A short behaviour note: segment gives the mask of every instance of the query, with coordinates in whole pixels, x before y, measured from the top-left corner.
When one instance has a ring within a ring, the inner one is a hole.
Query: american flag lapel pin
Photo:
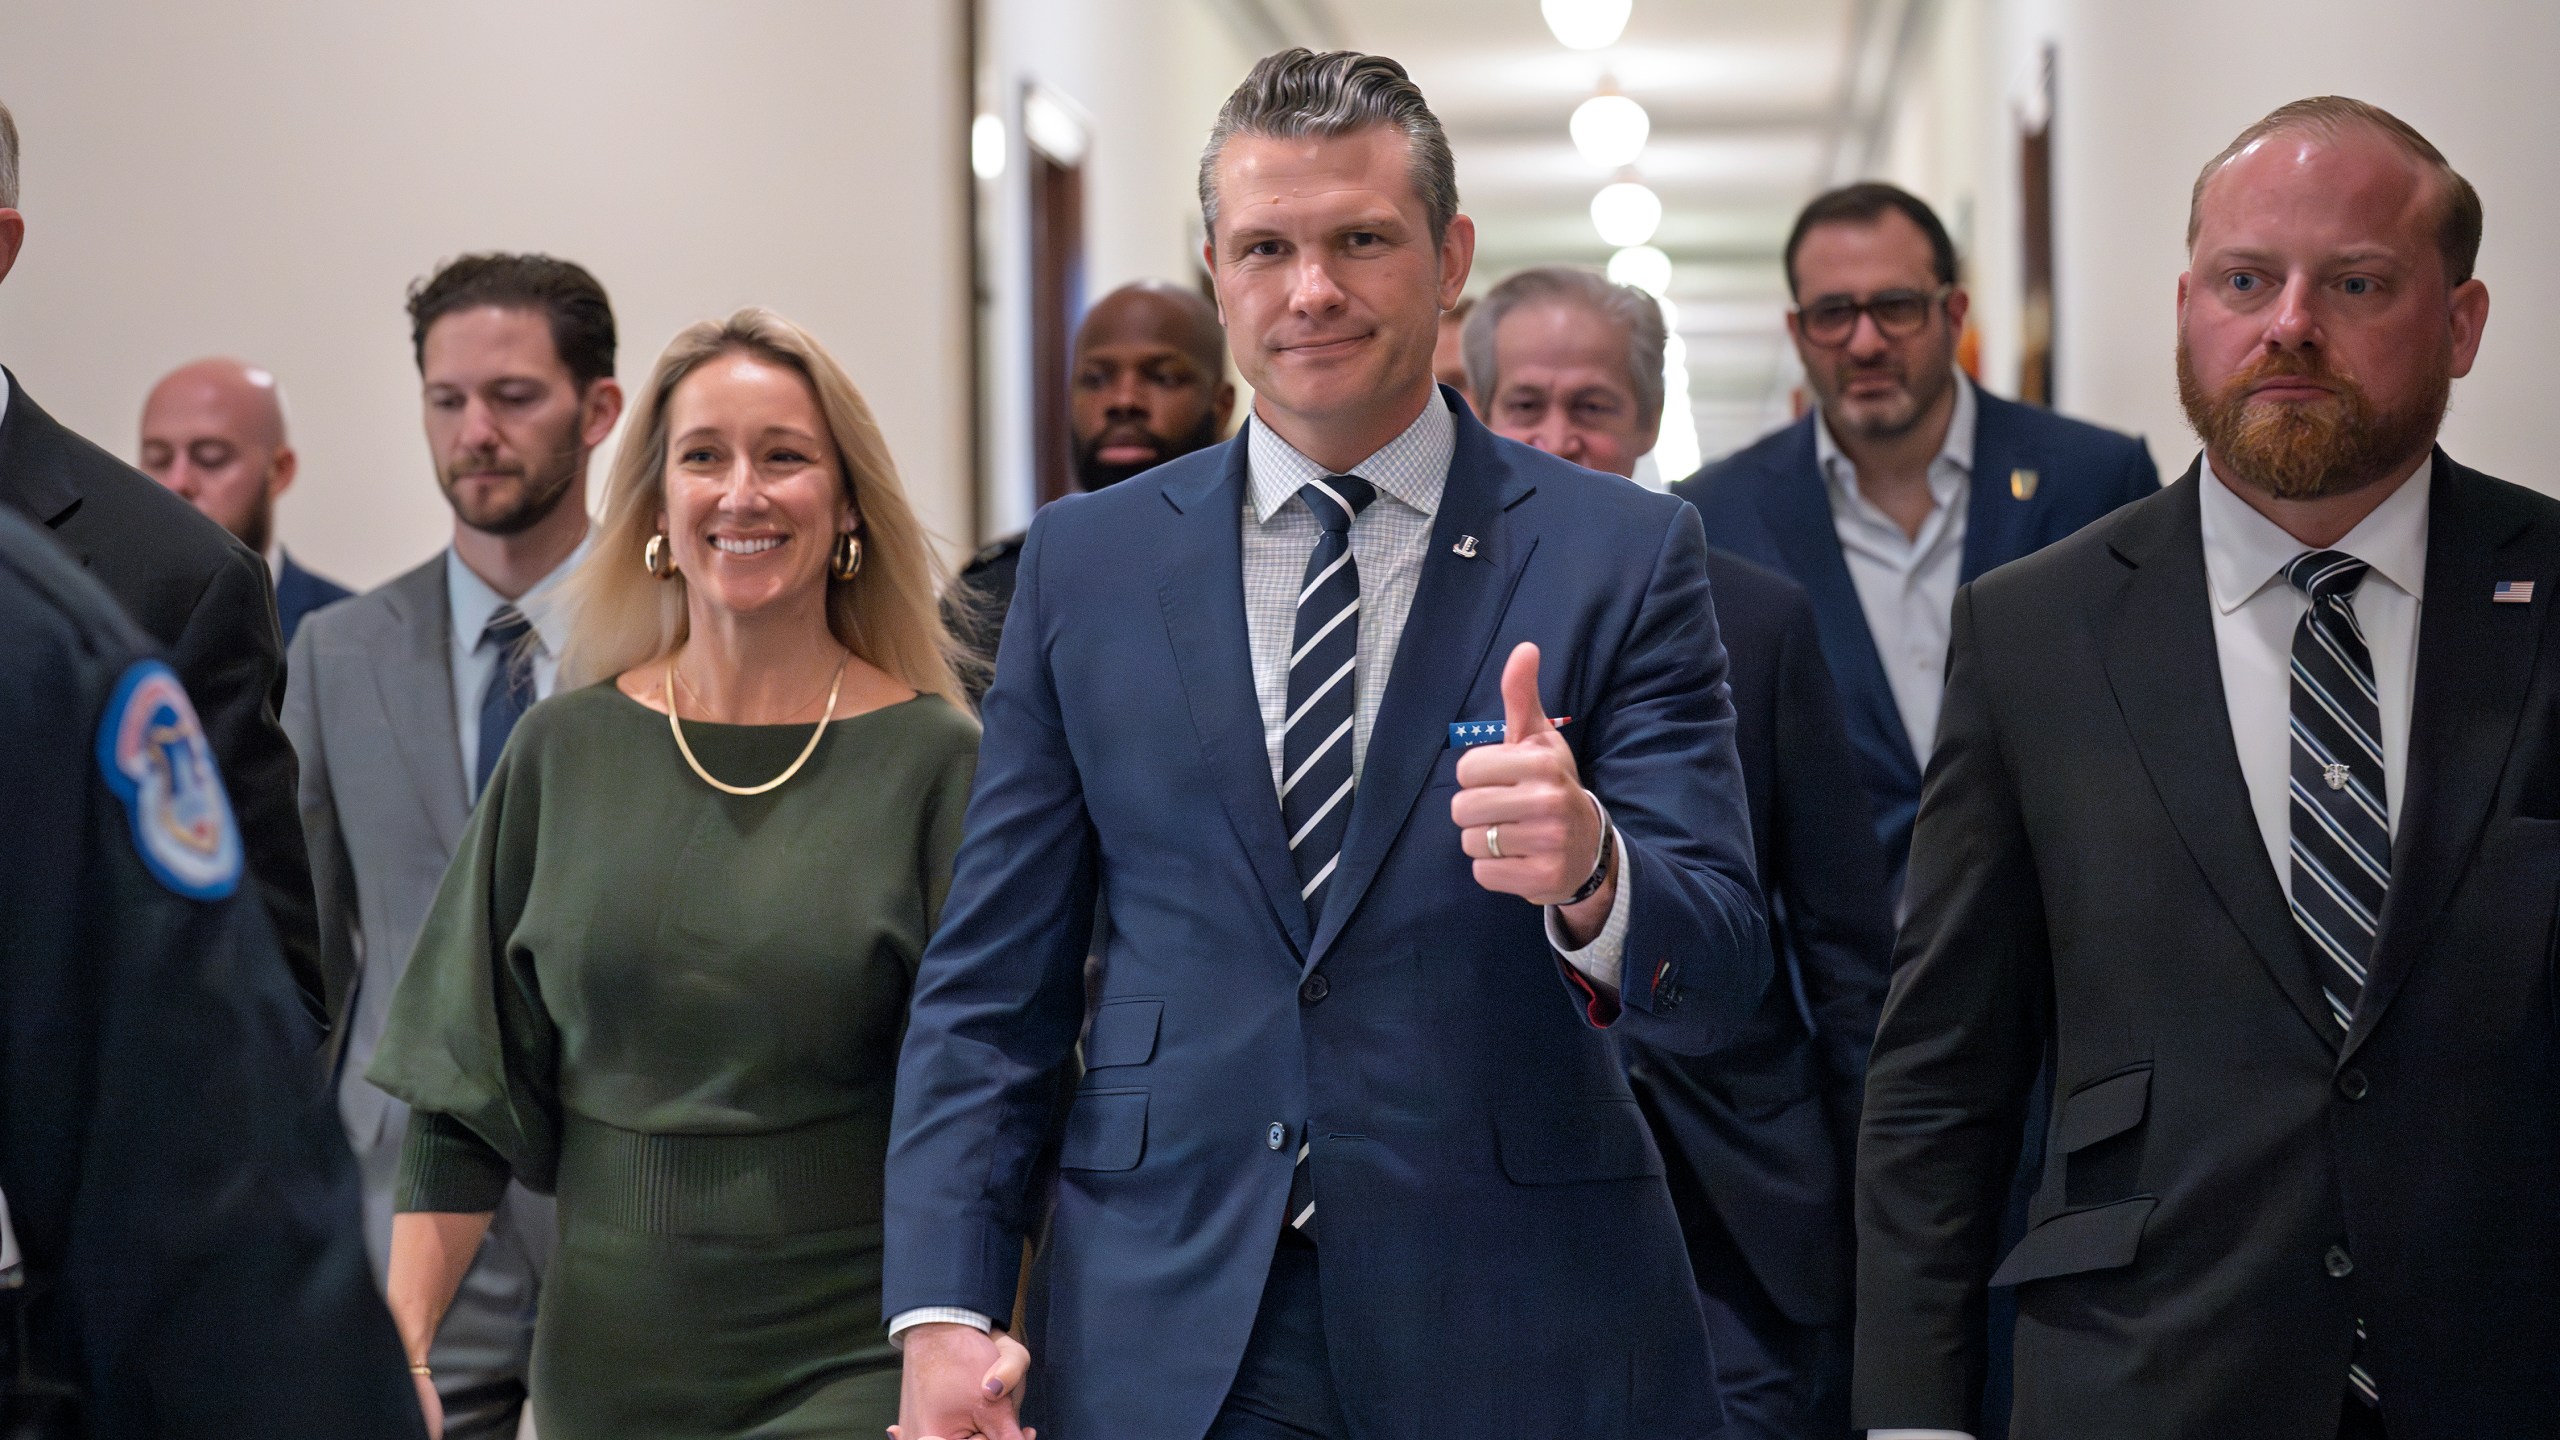
[[[2530,604],[2535,592],[2535,581],[2501,581],[2495,583],[2493,591],[2493,603]]]

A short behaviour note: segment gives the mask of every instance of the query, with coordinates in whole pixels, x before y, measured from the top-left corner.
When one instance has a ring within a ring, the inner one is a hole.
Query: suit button
[[[1318,973],[1311,976],[1303,982],[1299,992],[1302,1002],[1313,1004],[1324,1000],[1330,992],[1329,982],[1324,974]]]
[[[1287,1131],[1283,1122],[1274,1121],[1269,1127],[1266,1138],[1268,1146],[1273,1151],[1280,1151],[1285,1146]]]
[[[2333,1246],[2326,1253],[2323,1261],[2327,1272],[2332,1278],[2343,1279],[2354,1273],[2355,1265],[2351,1257],[2342,1246]]]
[[[2336,1084],[2338,1092],[2348,1101],[2360,1101],[2366,1097],[2370,1089],[2367,1077],[2360,1070],[2351,1068],[2341,1073],[2337,1078]]]

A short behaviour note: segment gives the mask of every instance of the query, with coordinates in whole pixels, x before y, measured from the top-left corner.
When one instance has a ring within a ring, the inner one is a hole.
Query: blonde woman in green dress
[[[866,405],[838,365],[805,332],[766,311],[686,329],[660,360],[615,461],[598,547],[575,580],[578,608],[562,691],[521,720],[477,809],[402,983],[370,1078],[411,1105],[387,1290],[433,1429],[442,1429],[423,1358],[510,1176],[559,1197],[560,1233],[536,1328],[531,1401],[544,1440],[878,1435],[896,1416],[899,1374],[879,1310],[882,1173],[896,1062],[913,975],[945,895],[977,749],[935,604],[940,570]]]

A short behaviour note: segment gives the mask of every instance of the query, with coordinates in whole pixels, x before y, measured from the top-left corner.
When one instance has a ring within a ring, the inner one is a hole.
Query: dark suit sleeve
[[[2051,1011],[2051,970],[2042,894],[2015,782],[2003,752],[1976,623],[1973,589],[1967,586],[1954,607],[1950,673],[1937,744],[1922,797],[1908,882],[1911,906],[1870,1069],[1858,1154],[1858,1286],[1854,1410],[1856,1425],[1971,1429],[1985,1369],[1985,1295],[2025,1113],[2038,1073]]]
[[[353,867],[336,807],[330,769],[319,721],[319,668],[311,662],[314,648],[307,627],[291,645],[290,670],[302,678],[286,692],[281,723],[298,761],[298,808],[310,869],[315,906],[316,944],[322,975],[341,978],[328,997],[334,1037],[341,1038],[353,1012],[352,982],[360,972],[359,938],[361,923]]]
[[[1740,1032],[1757,1010],[1772,970],[1765,918],[1754,873],[1748,801],[1734,739],[1736,720],[1726,681],[1727,657],[1715,622],[1702,529],[1695,507],[1680,503],[1672,513],[1632,624],[1609,669],[1609,680],[1582,759],[1583,782],[1602,800],[1624,843],[1620,883],[1632,883],[1616,1027],[1628,1037],[1676,1054],[1703,1054]]]
[[[1772,838],[1774,906],[1783,916],[1812,1013],[1826,1105],[1837,1127],[1852,1137],[1890,970],[1894,937],[1883,856],[1861,787],[1847,782],[1859,772],[1834,683],[1820,648],[1812,606],[1800,592],[1791,591],[1780,643],[1775,690]]]
[[[1094,908],[1096,845],[1050,671],[1039,569],[1049,519],[1036,520],[1022,557],[1011,616],[1004,626],[994,683],[986,695],[975,784],[941,922],[921,964],[900,1062],[886,1178],[885,1316],[932,1305],[965,1307],[1001,1321],[1013,1313],[1024,1238],[1030,1229],[1033,1170],[1057,1108],[1056,1078],[1077,1037],[1083,1014],[1083,968]]]
[[[421,1434],[413,1391],[363,1249],[357,1175],[329,1096],[315,1075],[304,1003],[283,974],[265,915],[246,888],[221,903],[180,900],[142,872],[120,806],[93,782],[92,955],[100,970],[95,1088],[85,1121],[79,1216],[63,1279],[80,1301],[83,1353],[93,1372],[99,1435],[401,1437]]]
[[[298,811],[296,759],[278,717],[285,687],[282,649],[267,575],[257,556],[233,545],[193,606],[168,658],[198,709],[240,825],[247,863],[291,975],[316,1018],[335,1016],[353,973],[325,967],[319,940],[312,878]]]

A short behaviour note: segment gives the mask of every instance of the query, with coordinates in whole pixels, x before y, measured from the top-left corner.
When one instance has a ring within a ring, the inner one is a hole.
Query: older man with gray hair
[[[1888,980],[1893,936],[1883,854],[1859,791],[1840,782],[1856,764],[1807,593],[1790,579],[1713,548],[1706,561],[1725,647],[1755,851],[1778,969],[1743,1042],[1707,1060],[1632,1041],[1623,1047],[1632,1081],[1662,1149],[1714,1346],[1728,1423],[1719,1440],[1799,1440],[1844,1434],[1852,1270],[1849,1189],[1866,1062]],[[1661,417],[1666,339],[1661,307],[1653,297],[1580,268],[1547,265],[1514,273],[1483,296],[1463,338],[1471,383],[1492,431],[1592,468],[1627,475],[1654,442]]]

